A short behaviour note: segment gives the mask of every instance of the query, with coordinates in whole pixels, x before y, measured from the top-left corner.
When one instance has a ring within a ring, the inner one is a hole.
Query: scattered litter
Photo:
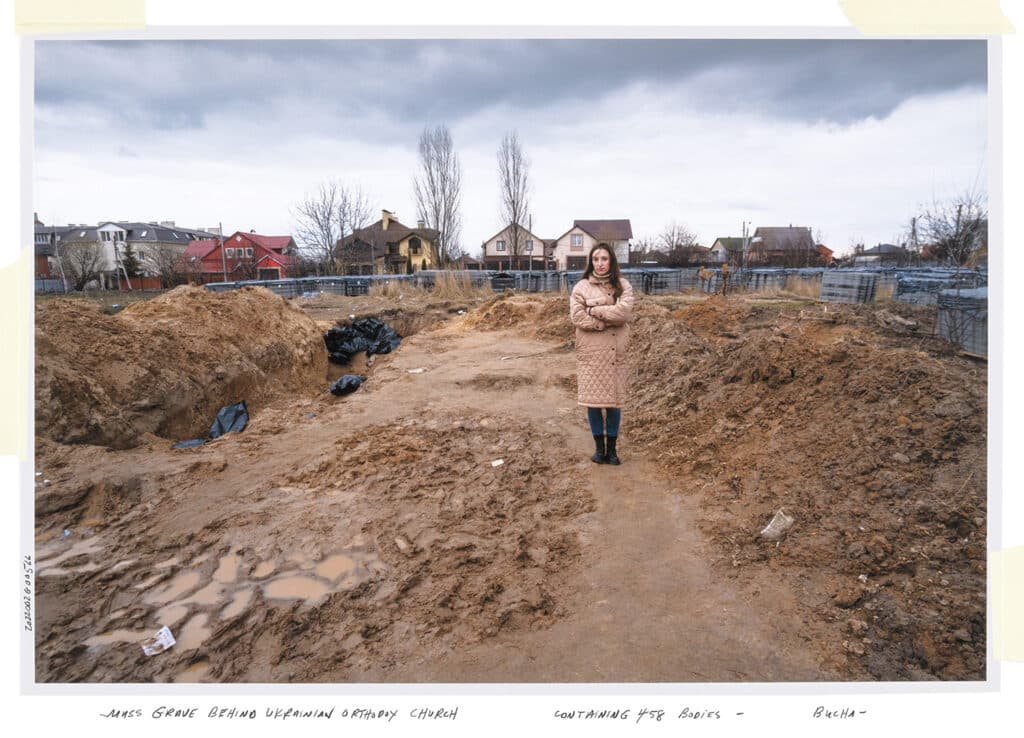
[[[245,429],[249,419],[245,401],[223,407],[218,413],[209,431],[210,438],[214,439],[230,432],[239,432]]]
[[[42,472],[37,472],[36,471],[35,476],[42,476]]]
[[[64,537],[68,537],[71,533],[70,529],[64,529],[63,531],[63,535]]]
[[[463,309],[461,309],[457,311],[458,316],[459,315],[463,315],[467,312]]]
[[[173,448],[192,448],[200,446],[205,444],[207,440],[201,439],[191,439],[178,442],[173,445]]]
[[[780,509],[774,516],[767,526],[760,532],[761,536],[769,540],[778,541],[783,537],[794,522],[794,519],[786,514]]]
[[[316,417],[316,413],[311,412],[306,414],[305,418],[308,419],[312,419]]]
[[[504,460],[502,459],[496,459],[491,462],[491,466],[496,467],[500,466],[504,464]]]
[[[348,316],[350,321],[355,319],[355,315],[353,314],[351,314]]]
[[[152,656],[160,653],[175,645],[176,641],[170,630],[167,626],[163,626],[153,637],[145,640],[141,643],[144,652],[146,656]]]
[[[355,375],[347,374],[338,379],[330,388],[330,392],[337,396],[347,395],[357,390],[361,385],[365,381],[366,377],[362,375]]]
[[[43,485],[46,486],[47,486],[52,482],[48,479],[44,479],[43,481]]]
[[[420,374],[425,372],[425,368],[413,368],[415,369],[411,369],[407,370],[407,373],[414,374]]]
[[[862,574],[858,576],[858,581],[862,582],[863,583],[867,583],[868,579],[868,577],[866,574]]]

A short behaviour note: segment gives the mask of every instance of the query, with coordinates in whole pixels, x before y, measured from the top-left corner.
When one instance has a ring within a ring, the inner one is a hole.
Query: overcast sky
[[[296,230],[291,213],[304,194],[330,178],[364,189],[375,209],[391,209],[409,226],[417,220],[412,192],[418,137],[425,126],[448,124],[464,168],[462,247],[479,257],[479,244],[500,228],[495,152],[505,131],[516,129],[531,162],[533,231],[544,239],[560,236],[578,219],[630,218],[635,239],[654,237],[672,220],[691,228],[705,246],[719,236],[739,236],[744,219],[756,226],[804,225],[822,233],[826,245],[845,253],[856,240],[871,245],[896,239],[920,206],[972,188],[986,188],[986,49],[984,41],[815,40],[503,40],[239,41],[36,42],[34,209],[45,223],[95,223],[105,220],[174,220],[180,225],[285,234]]]

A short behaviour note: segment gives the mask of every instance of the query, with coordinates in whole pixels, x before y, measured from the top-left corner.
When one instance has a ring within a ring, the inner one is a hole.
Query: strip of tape
[[[1021,585],[1024,580],[1024,546],[991,552],[990,560],[991,580],[992,587],[989,604],[993,609],[993,658],[998,661],[1024,661],[1024,589]]]
[[[866,35],[894,36],[971,35],[986,36],[1015,32],[1014,27],[1002,12],[999,0],[839,0],[840,7],[854,26]]]
[[[117,29],[140,28],[145,27],[145,0],[15,0],[15,22],[17,34],[24,35],[94,31]]]
[[[20,249],[17,260],[0,268],[0,307],[6,317],[4,322],[8,336],[6,343],[7,349],[0,364],[0,404],[5,410],[3,419],[0,423],[0,454],[11,454],[23,460],[28,451],[27,438],[28,423],[26,395],[29,384],[29,358],[32,347],[29,331],[29,319],[27,311],[32,303],[31,286],[33,266],[33,249]]]

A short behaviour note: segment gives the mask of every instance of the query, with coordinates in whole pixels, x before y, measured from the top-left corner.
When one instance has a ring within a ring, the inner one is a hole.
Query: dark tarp
[[[245,402],[241,402],[223,407],[218,413],[210,429],[209,434],[210,438],[217,438],[226,433],[243,431],[246,426],[249,418]]]

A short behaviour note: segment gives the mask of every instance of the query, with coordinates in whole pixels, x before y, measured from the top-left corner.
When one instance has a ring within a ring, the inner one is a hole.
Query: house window
[[[506,249],[506,244],[504,240],[500,240],[496,242],[496,250],[503,253]]]
[[[419,238],[414,237],[409,240],[409,249],[411,254],[418,255],[420,252],[421,246],[421,242]]]
[[[246,247],[245,250],[245,256],[248,257],[252,257],[253,255],[253,249],[250,247]]]
[[[571,234],[571,247],[583,247],[583,234]]]
[[[145,252],[140,250],[137,255],[140,260],[142,260],[146,258],[146,254]]]
[[[148,230],[143,230],[140,235],[141,238],[145,238],[147,236]]]
[[[79,236],[80,238],[85,237],[86,233],[84,230],[80,232]]]
[[[525,252],[530,254],[533,250],[533,240],[526,240],[525,245]]]
[[[233,258],[235,249],[233,248],[226,248],[226,257],[229,258]]]

